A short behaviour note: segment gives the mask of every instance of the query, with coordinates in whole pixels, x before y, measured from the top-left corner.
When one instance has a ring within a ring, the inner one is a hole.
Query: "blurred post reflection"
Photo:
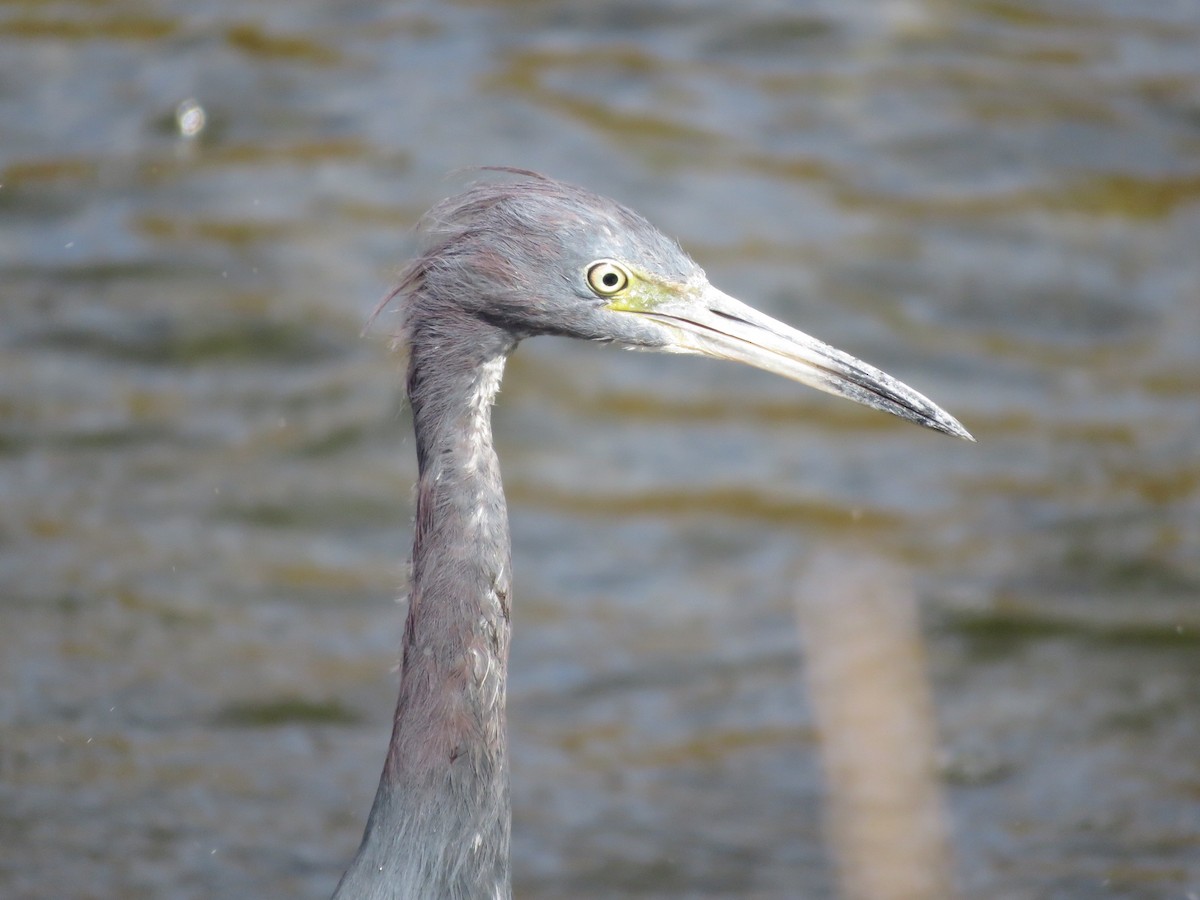
[[[859,547],[853,552],[827,552],[815,557],[798,585],[797,608],[806,686],[815,717],[826,784],[826,832],[837,867],[841,897],[851,900],[943,900],[955,895],[946,824],[936,777],[935,723],[913,588],[907,572]]]

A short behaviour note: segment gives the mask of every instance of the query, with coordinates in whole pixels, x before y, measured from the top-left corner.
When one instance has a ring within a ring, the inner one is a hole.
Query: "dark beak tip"
[[[977,443],[976,438],[964,427],[955,419],[951,418],[948,422],[939,422],[934,427],[938,430],[950,436],[960,438],[973,443]]]

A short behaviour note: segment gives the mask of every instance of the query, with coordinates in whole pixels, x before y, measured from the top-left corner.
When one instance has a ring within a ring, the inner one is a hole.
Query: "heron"
[[[521,340],[540,335],[564,336],[640,350],[695,354],[745,363],[959,438],[974,440],[956,419],[916,391],[862,361],[767,316],[710,285],[702,269],[674,242],[632,209],[583,188],[518,169],[503,169],[508,175],[486,177],[429,210],[420,224],[426,243],[382,305],[394,302],[401,322],[396,342],[407,349],[407,394],[414,426],[418,474],[407,614],[402,640],[399,693],[383,770],[358,851],[336,888],[334,900],[472,900],[510,897],[510,797],[505,715],[507,662],[511,628],[511,555],[506,505],[491,429],[491,410],[507,359]]]

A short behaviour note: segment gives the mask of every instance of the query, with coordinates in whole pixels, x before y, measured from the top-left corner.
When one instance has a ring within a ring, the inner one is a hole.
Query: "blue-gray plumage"
[[[408,394],[413,414],[419,472],[409,601],[397,708],[385,765],[358,853],[336,889],[335,897],[377,900],[457,900],[510,897],[509,841],[510,819],[504,709],[510,626],[510,552],[506,510],[489,417],[506,359],[521,339],[546,334],[613,343],[626,348],[701,354],[745,362],[960,438],[971,438],[958,422],[927,399],[878,370],[743,305],[709,285],[703,272],[678,246],[633,211],[583,189],[518,170],[507,170],[515,179],[480,183],[429,211],[422,224],[429,241],[392,294],[402,321],[400,341],[408,350]]]

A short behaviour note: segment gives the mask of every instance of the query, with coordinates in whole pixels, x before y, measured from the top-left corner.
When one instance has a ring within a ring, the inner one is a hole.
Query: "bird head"
[[[425,252],[412,264],[393,295],[404,297],[406,325],[414,327],[417,319],[447,333],[463,322],[484,323],[512,344],[524,338],[544,333],[612,343],[631,349],[697,354],[745,363],[957,437],[974,440],[954,418],[919,393],[876,368],[764,314],[711,286],[702,269],[672,240],[631,209],[587,190],[518,170],[506,170],[520,177],[512,181],[483,181],[433,208],[423,220],[423,229],[432,239]]]

